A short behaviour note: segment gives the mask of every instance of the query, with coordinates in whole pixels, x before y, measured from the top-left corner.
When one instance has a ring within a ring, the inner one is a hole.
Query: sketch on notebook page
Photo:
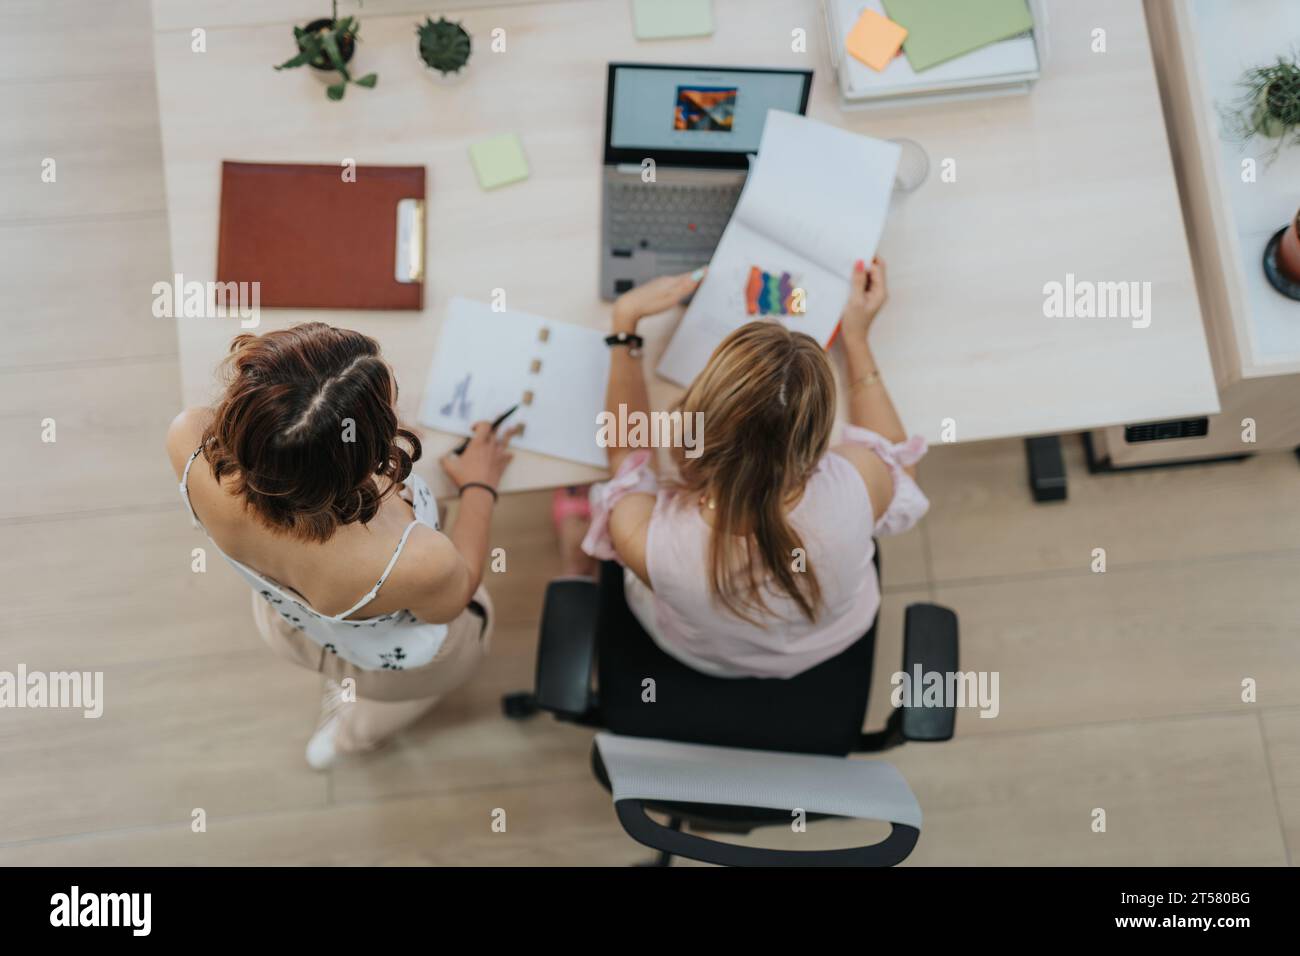
[[[469,391],[472,378],[472,372],[456,384],[448,402],[440,407],[440,411],[442,415],[469,421],[472,413],[472,403],[469,397]]]

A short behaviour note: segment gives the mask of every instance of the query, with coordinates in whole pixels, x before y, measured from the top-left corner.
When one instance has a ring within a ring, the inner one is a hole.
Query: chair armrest
[[[545,595],[540,631],[535,684],[537,705],[561,717],[578,718],[589,712],[592,702],[591,679],[596,643],[596,629],[598,609],[598,584],[589,578],[568,578],[550,581]]]
[[[935,672],[945,676],[956,673],[958,666],[958,622],[955,613],[948,608],[926,603],[908,605],[905,616],[903,671],[910,676]],[[911,741],[947,741],[954,735],[956,711],[954,706],[904,706],[901,711],[901,732],[904,739]]]
[[[708,746],[600,733],[595,739],[610,785],[620,823],[633,839],[656,850],[720,865],[785,866],[893,866],[908,856],[918,840],[922,820],[920,807],[904,779],[892,765],[883,762]],[[839,849],[795,851],[730,844],[671,829],[655,822],[646,814],[646,805],[663,802],[763,808],[888,821],[893,826],[890,835],[877,844]]]

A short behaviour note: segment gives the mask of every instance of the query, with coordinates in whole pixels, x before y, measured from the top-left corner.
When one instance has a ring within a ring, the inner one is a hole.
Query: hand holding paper
[[[744,191],[714,255],[709,270],[658,366],[659,375],[685,386],[701,371],[716,345],[737,326],[767,315],[829,346],[846,300],[854,262],[873,257],[883,229],[900,152],[896,144],[860,135],[804,117],[772,109],[768,114],[757,161],[753,164]]]

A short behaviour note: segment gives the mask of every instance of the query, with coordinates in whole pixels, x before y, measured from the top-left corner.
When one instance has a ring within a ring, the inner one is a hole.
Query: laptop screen
[[[647,157],[670,164],[745,167],[747,154],[757,152],[767,112],[771,108],[802,114],[806,107],[811,77],[810,71],[720,68],[611,63],[607,95],[606,162],[640,162]]]

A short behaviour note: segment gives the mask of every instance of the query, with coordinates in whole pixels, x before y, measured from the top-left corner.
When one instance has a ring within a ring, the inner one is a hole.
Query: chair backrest
[[[874,657],[875,621],[860,639],[836,656],[792,678],[719,678],[697,672],[662,651],[642,628],[625,601],[622,566],[606,561],[600,570],[600,604],[597,620],[597,674],[601,723],[614,734],[750,749],[845,756],[857,747],[865,718]],[[654,703],[643,700],[644,680],[654,680]]]
[[[903,861],[916,846],[922,822],[922,811],[905,780],[892,765],[881,762],[716,747],[598,733],[594,756],[611,791],[620,823],[632,838],[665,854],[676,854],[719,865],[854,866],[893,866]],[[769,849],[703,838],[657,822],[645,811],[655,810],[695,821],[695,808],[704,808],[713,815],[748,820],[755,825],[779,821],[789,825],[793,816],[803,812],[808,820],[825,815],[891,822],[891,833],[879,843],[826,850]]]
[[[901,774],[891,764],[876,760],[842,760],[828,757],[749,750],[624,737],[602,731],[595,737],[615,800],[630,798],[659,802],[697,802],[706,797],[726,805],[747,805],[784,810],[797,806],[814,813],[842,817],[885,820],[921,828],[922,812]]]

